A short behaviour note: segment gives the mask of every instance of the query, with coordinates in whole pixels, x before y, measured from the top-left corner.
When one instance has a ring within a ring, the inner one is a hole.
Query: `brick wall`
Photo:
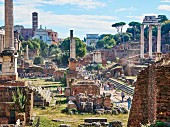
[[[132,103],[132,107],[130,113],[128,123],[128,127],[141,127],[140,123],[144,125],[150,123],[148,122],[153,123],[156,121],[168,121],[169,118],[170,120],[170,65],[168,62],[168,60],[162,60],[162,62],[154,63],[144,70],[141,71],[138,76],[137,79],[135,90]],[[165,64],[165,61],[167,61],[168,64]]]
[[[3,118],[3,117],[6,118],[3,123],[5,124],[9,124],[10,115],[10,111],[13,110],[15,111],[15,117],[14,124],[18,118],[20,118],[19,114],[20,112],[17,104],[15,104],[12,98],[13,93],[16,94],[17,92],[17,88],[23,89],[22,90],[22,91],[25,96],[27,101],[26,101],[24,113],[24,118],[25,122],[24,123],[28,124],[32,115],[33,107],[33,95],[32,90],[31,90],[25,85],[28,83],[18,81],[12,82],[1,82],[0,85],[0,119]],[[2,121],[0,120],[0,124],[2,124]],[[9,86],[11,87],[8,87]]]
[[[72,91],[73,93],[71,94],[76,95],[80,93],[83,93],[87,95],[91,94],[96,95],[100,95],[100,87],[96,85],[92,85],[88,84],[90,85],[73,85],[72,87]]]

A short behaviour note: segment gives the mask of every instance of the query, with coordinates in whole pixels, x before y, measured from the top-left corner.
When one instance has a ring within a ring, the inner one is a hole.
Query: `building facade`
[[[96,46],[96,44],[99,40],[99,35],[97,34],[87,34],[86,37],[86,45],[89,46]]]
[[[50,45],[51,43],[52,45],[52,38],[50,38],[49,34],[48,36],[48,31],[47,30],[42,28],[42,26],[40,26],[40,28],[35,31],[35,36],[32,38],[35,39],[36,38],[42,40],[44,42],[45,42]]]
[[[40,28],[35,31],[35,36],[32,38],[35,39],[36,38],[42,40],[42,41],[47,43],[48,45],[53,44],[58,44],[58,33],[53,31],[52,29],[45,29],[47,28],[43,29],[42,26],[40,26]]]
[[[24,30],[24,26],[20,25],[15,25],[14,27],[14,31],[18,31],[20,33],[23,28]]]
[[[53,31],[54,30],[50,29],[48,31],[47,29],[48,35],[51,39],[52,41],[51,45],[52,44],[56,44],[57,46],[58,42],[58,33]]]
[[[24,39],[26,42],[29,38],[30,40],[33,36],[33,30],[30,28],[23,28],[25,29],[21,29],[21,35]]]

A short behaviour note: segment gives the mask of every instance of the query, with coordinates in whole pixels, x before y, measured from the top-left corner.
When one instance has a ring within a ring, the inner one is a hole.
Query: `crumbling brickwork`
[[[165,122],[169,120],[170,118],[170,63],[169,59],[162,59],[162,60],[149,66],[149,67],[139,73],[137,80],[134,94],[132,103],[132,107],[130,113],[128,123],[128,127],[141,127],[141,124],[146,125],[144,124],[153,123],[156,121],[161,121]]]
[[[25,108],[23,114],[24,112],[23,118],[24,116],[24,125],[26,124],[28,125],[30,121],[31,115],[32,117],[33,103],[33,95],[32,90],[30,90],[27,86],[26,82],[15,81],[7,82],[0,82],[0,124],[12,124],[16,123],[17,118],[22,120],[19,114],[21,113],[21,112],[18,107],[19,107],[14,101],[12,98],[13,94],[17,94],[17,90],[19,87],[20,91],[22,88],[22,94],[24,94],[26,98]],[[12,116],[11,111],[13,111],[15,115],[13,115]]]
[[[94,95],[100,95],[100,88],[98,84],[97,84],[93,81],[82,81],[80,82],[81,81],[77,82],[71,87],[72,91],[72,94],[75,95],[80,94],[78,93],[83,93],[87,95],[91,94]]]

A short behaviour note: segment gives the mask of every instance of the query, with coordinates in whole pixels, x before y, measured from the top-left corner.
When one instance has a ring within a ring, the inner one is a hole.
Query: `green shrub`
[[[128,114],[128,110],[126,108],[122,107],[121,109],[123,114]]]
[[[112,112],[112,114],[117,115],[119,114],[117,110],[113,109]]]

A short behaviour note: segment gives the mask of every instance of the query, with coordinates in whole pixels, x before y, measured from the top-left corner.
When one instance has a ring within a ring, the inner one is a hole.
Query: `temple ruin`
[[[158,19],[154,16],[145,16],[145,17],[141,26],[141,41],[140,56],[142,60],[144,57],[144,26],[147,25],[149,26],[149,58],[151,58],[153,57],[152,54],[153,56],[152,51],[152,27],[156,25],[157,26],[158,26],[157,42],[157,52],[160,53],[161,51],[161,24],[159,23],[159,19]]]

